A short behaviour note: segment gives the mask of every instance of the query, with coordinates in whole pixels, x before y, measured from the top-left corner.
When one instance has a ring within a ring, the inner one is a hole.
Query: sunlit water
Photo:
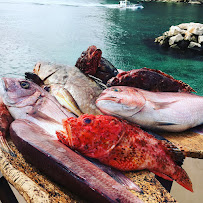
[[[159,49],[153,42],[154,38],[159,36],[164,32],[168,30],[171,25],[176,25],[185,22],[198,22],[203,23],[203,6],[199,5],[194,5],[167,3],[144,3],[144,9],[140,10],[122,9],[117,8],[118,1],[96,0],[7,0],[0,0],[0,76],[23,77],[25,71],[32,71],[33,67],[37,61],[48,61],[63,64],[74,65],[83,50],[85,50],[91,45],[95,45],[102,50],[104,56],[118,68],[126,70],[145,67],[159,69],[189,84],[196,90],[198,94],[203,96],[203,90],[202,86],[203,78],[203,55],[185,55]]]
[[[152,42],[155,37],[159,36],[171,26],[184,22],[200,22],[203,18],[202,6],[197,5],[177,4],[155,3],[144,3],[145,8],[141,10],[121,9],[117,8],[117,1],[88,0],[84,1],[80,0],[75,1],[71,0],[0,0],[0,76],[22,76],[26,70],[31,70],[35,63],[40,60],[54,62],[64,64],[74,65],[83,50],[86,50],[88,46],[93,44],[100,48],[103,52],[103,56],[113,63],[117,68],[121,68],[126,70],[144,67],[159,69],[173,75],[174,77],[190,84],[199,94],[203,95],[203,89],[201,88],[203,68],[203,56],[196,56],[188,59],[181,55],[173,55],[168,52],[164,52],[154,47]]]

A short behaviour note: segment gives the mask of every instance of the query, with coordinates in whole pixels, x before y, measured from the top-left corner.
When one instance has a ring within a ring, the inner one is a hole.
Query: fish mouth
[[[0,83],[0,96],[2,97],[3,101],[5,104],[5,105],[9,105],[10,106],[15,104],[14,100],[13,103],[9,98],[7,93],[9,89],[8,80],[8,78],[3,78],[5,77],[1,78]]]
[[[113,111],[108,110],[108,108],[102,107],[104,103],[108,102],[106,103],[109,103],[105,105],[109,106],[110,104],[121,103],[120,101],[121,100],[115,97],[105,97],[105,99],[103,98],[98,98],[96,101],[96,105],[102,113],[115,116],[118,117],[120,117],[120,115]]]
[[[6,93],[8,90],[8,84],[6,78],[1,78],[0,83],[0,96],[3,98],[6,94]]]
[[[101,101],[112,101],[117,103],[121,103],[121,99],[118,98],[114,96],[108,96],[108,97],[101,95],[101,97],[100,97],[96,100],[96,104],[97,103]]]

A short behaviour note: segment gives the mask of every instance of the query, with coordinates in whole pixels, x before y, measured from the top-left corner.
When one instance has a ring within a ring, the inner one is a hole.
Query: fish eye
[[[121,92],[121,89],[117,88],[116,89],[115,87],[111,89],[116,92]]]
[[[30,87],[30,83],[27,81],[22,81],[21,80],[20,85],[23,89],[29,89]]]
[[[85,124],[89,124],[93,121],[89,118],[86,118],[83,120]]]

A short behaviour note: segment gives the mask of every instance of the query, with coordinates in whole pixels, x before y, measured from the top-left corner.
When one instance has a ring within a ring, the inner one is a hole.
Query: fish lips
[[[131,107],[123,104],[122,105],[119,98],[113,96],[111,97],[105,97],[105,98],[102,96],[96,100],[96,105],[100,110],[101,112],[105,114],[112,115],[119,117],[130,117],[134,115],[135,113],[135,107]]]
[[[7,90],[6,87],[5,83],[3,78],[1,78],[0,83],[0,96],[3,97],[3,96]]]
[[[5,105],[11,106],[15,105],[16,101],[10,99],[7,92],[8,92],[9,89],[8,84],[8,78],[4,78],[4,76],[1,80],[0,85],[0,94],[2,98]]]
[[[9,100],[8,97],[7,93],[8,89],[8,85],[7,80],[6,78],[1,78],[0,83],[0,96],[2,97],[3,101],[5,104],[5,105],[9,105],[14,104],[14,102]]]

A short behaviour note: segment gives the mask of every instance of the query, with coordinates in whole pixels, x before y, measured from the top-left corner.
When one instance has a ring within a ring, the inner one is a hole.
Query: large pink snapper
[[[203,124],[203,97],[188,93],[156,92],[152,92],[136,88],[124,86],[116,86],[104,90],[97,100],[96,103],[97,106],[103,113],[120,117],[135,123],[139,124],[140,126],[152,129],[163,130],[177,132],[183,131],[201,124]]]

